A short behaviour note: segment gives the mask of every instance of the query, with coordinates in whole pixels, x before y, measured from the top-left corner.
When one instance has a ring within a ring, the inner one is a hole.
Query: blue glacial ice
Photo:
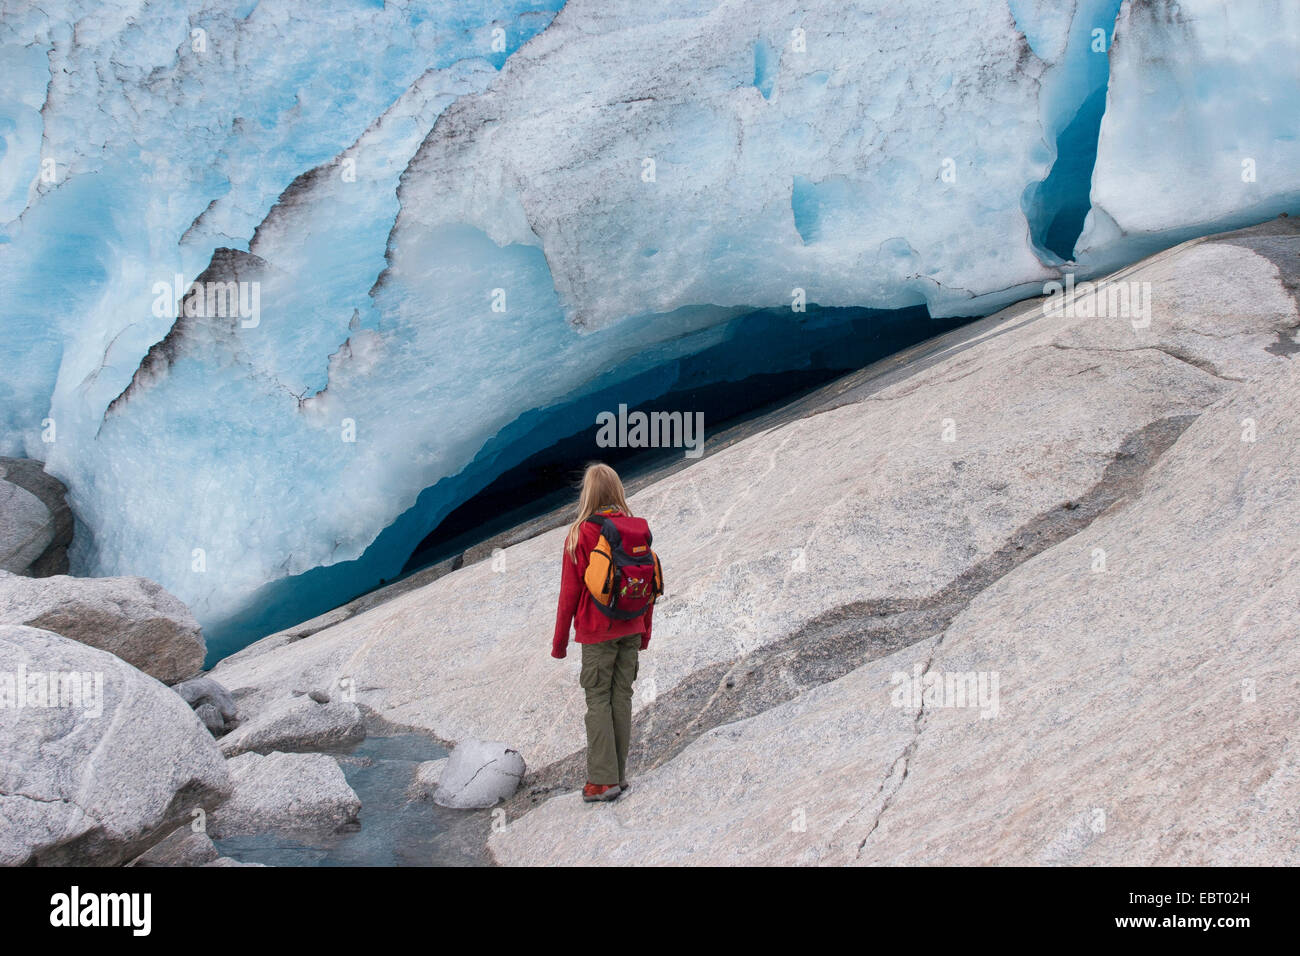
[[[1063,269],[1101,270],[1193,233],[1300,207],[1300,164],[1294,132],[1298,18],[1287,3],[978,0],[958,5],[888,2],[798,5],[770,0],[694,0],[669,6],[612,0],[462,4],[332,3],[328,16],[302,4],[259,2],[4,3],[0,32],[0,453],[36,456],[69,484],[79,523],[73,558],[77,574],[146,574],[185,599],[225,650],[274,625],[316,614],[399,570],[412,549],[445,514],[520,460],[584,426],[593,402],[648,402],[703,374],[693,356],[731,354],[706,374],[729,380],[832,362],[815,326],[857,335],[868,310],[909,310],[910,321],[983,314],[1040,290]],[[163,293],[176,278],[251,283],[257,315],[180,315]],[[1255,182],[1232,184],[1247,156],[1260,172]],[[816,307],[791,314],[796,289]]]
[[[1125,3],[1117,22],[1108,96],[1098,142],[1090,210],[1075,252],[1080,265],[1092,272],[1107,271],[1189,237],[1243,226],[1284,213],[1296,215],[1300,202],[1300,5],[1288,0],[1257,0],[1235,3],[1224,0],[1181,0],[1177,3]]]

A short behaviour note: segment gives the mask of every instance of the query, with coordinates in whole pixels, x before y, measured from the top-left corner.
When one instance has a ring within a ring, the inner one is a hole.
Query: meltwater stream
[[[426,799],[413,798],[410,789],[418,763],[447,756],[447,749],[421,734],[410,733],[384,737],[370,737],[349,751],[334,753],[349,784],[361,800],[360,826],[346,827],[336,833],[276,833],[231,837],[214,841],[220,853],[245,863],[259,863],[271,866],[477,866],[490,864],[485,846],[492,820],[489,810],[468,811],[443,808]]]

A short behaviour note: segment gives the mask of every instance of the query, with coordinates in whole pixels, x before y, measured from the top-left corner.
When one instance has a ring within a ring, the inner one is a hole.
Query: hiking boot
[[[618,785],[621,792],[624,793],[628,792],[630,788],[630,783],[627,781],[621,781]]]
[[[622,792],[619,785],[598,785],[587,782],[583,789],[583,802],[605,802],[615,800]]]

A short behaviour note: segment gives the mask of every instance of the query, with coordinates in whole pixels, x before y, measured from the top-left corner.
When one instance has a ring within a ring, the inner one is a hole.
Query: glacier
[[[1300,23],[1286,2],[977,0],[957,5],[696,0],[664,6],[609,0],[331,5],[328,15],[301,4],[261,2],[4,3],[0,28],[0,452],[39,458],[68,485],[79,523],[72,557],[76,574],[140,574],[160,581],[194,608],[217,655],[394,577],[437,522],[516,464],[592,424],[592,410],[683,394],[687,388],[873,357],[851,347],[875,328],[909,326],[916,337],[1036,293],[1065,270],[1094,275],[1185,237],[1300,208],[1300,157],[1294,134]],[[156,307],[174,277],[257,288],[257,319]]]
[[[1295,215],[1300,202],[1300,5],[1284,0],[1254,0],[1248,3],[1182,0],[1176,3],[1126,3],[1111,61],[1111,82],[1098,142],[1090,208],[1075,254],[1081,268],[1099,274],[1191,237],[1239,227],[1284,213]]]

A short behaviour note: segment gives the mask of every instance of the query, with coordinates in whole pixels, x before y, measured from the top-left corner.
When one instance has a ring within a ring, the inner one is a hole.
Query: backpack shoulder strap
[[[609,519],[607,515],[595,514],[585,519],[585,522],[594,524],[612,545],[617,546],[618,530]]]
[[[621,534],[613,521],[606,515],[591,515],[586,520],[597,525],[601,533],[612,548],[617,549],[621,548]]]

